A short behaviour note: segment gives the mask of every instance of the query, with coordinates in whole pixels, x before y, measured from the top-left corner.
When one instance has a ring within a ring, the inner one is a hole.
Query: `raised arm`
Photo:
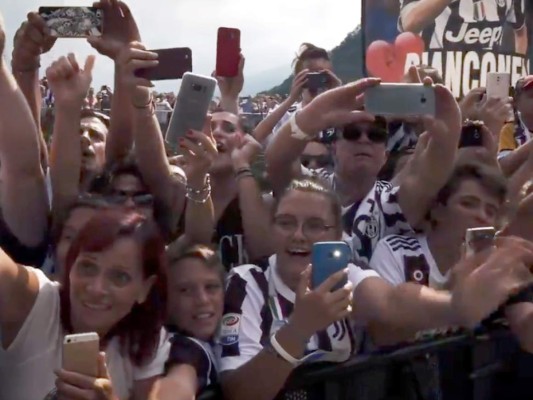
[[[44,241],[47,233],[48,202],[43,171],[40,163],[38,133],[37,128],[28,105],[23,94],[2,57],[0,61],[0,158],[1,166],[0,171],[2,186],[0,193],[0,203],[3,217],[8,227],[21,243],[27,246],[38,246]],[[0,56],[4,55],[5,34],[2,21],[0,21]]]
[[[50,170],[52,185],[53,202],[52,206],[54,223],[61,223],[69,206],[78,198],[80,187],[80,178],[82,163],[80,126],[81,108],[86,95],[92,81],[92,71],[95,60],[95,56],[88,56],[83,71],[72,53],[67,57],[62,57],[47,69],[47,77],[55,97],[55,107],[56,111],[54,129],[51,150],[51,163]]]
[[[403,6],[400,13],[400,25],[401,31],[419,33],[434,22],[437,17],[451,4],[453,0],[418,0],[412,1],[402,0]]]
[[[216,76],[216,70],[212,75],[217,81],[221,94],[220,106],[223,110],[239,116],[239,103],[238,105],[239,95],[243,88],[244,82],[244,77],[243,73],[245,62],[244,58],[241,54],[239,64],[238,75],[235,77],[222,77]]]
[[[12,70],[15,78],[30,107],[37,129],[41,162],[44,172],[48,167],[48,153],[46,143],[43,136],[41,128],[41,117],[42,97],[40,88],[39,77],[40,56],[50,50],[57,39],[49,36],[49,31],[41,17],[35,11],[28,14],[27,20],[20,27],[15,36],[12,57]]]
[[[450,91],[442,86],[435,86],[437,101],[437,113],[435,118],[425,117],[424,121],[428,137],[427,145],[417,158],[417,168],[409,168],[406,175],[402,179],[398,195],[398,201],[407,220],[411,226],[417,226],[424,217],[436,195],[446,182],[451,174],[455,161],[462,127],[461,114],[459,107]]]
[[[93,5],[103,10],[105,31],[101,37],[89,36],[88,41],[99,53],[108,57],[115,62],[114,89],[111,102],[111,114],[110,127],[106,142],[106,163],[110,164],[127,156],[131,152],[133,145],[133,109],[127,88],[121,77],[120,65],[118,58],[121,49],[132,42],[141,42],[141,37],[136,22],[129,8],[124,2],[104,0]]]

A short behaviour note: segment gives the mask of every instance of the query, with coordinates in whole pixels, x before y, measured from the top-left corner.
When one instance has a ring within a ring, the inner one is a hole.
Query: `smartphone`
[[[93,377],[97,377],[98,373],[99,338],[98,334],[93,332],[94,333],[73,334],[64,336],[62,363],[65,370]]]
[[[493,246],[494,239],[496,234],[496,229],[493,227],[483,227],[479,228],[473,228],[467,229],[466,234],[465,240],[466,250],[466,255],[469,256],[480,252]]]
[[[500,98],[504,99],[508,98],[510,94],[511,82],[511,75],[508,73],[488,73],[487,77],[486,92],[488,97]]]
[[[348,244],[344,242],[318,242],[313,245],[312,252],[312,275],[311,280],[312,288],[316,288],[319,286],[332,275],[339,271],[346,269],[351,259],[351,250]],[[334,287],[332,291],[342,288],[347,282],[347,278],[346,278]]]
[[[167,144],[172,152],[177,152],[178,148],[178,140],[186,134],[190,129],[200,131],[203,129],[205,118],[208,112],[210,103],[213,98],[217,82],[214,78],[195,74],[188,72],[183,75],[183,79],[177,96],[175,105],[165,137]]]
[[[177,79],[181,79],[186,72],[192,72],[192,53],[190,48],[174,48],[170,49],[149,50],[158,54],[158,65],[152,68],[143,68],[135,71],[135,76],[147,79],[151,81]]]
[[[304,87],[310,90],[315,92],[325,88],[329,88],[330,79],[329,75],[325,72],[312,72],[307,74],[307,82]]]
[[[470,147],[479,147],[483,146],[482,123],[473,121],[466,121],[462,128],[459,145],[459,148]]]
[[[241,53],[240,42],[240,30],[233,28],[226,28],[222,27],[218,29],[217,42],[216,71],[216,75],[222,77],[236,77],[239,73],[240,51]]]
[[[365,103],[365,111],[372,114],[377,115],[399,117],[411,117],[425,115],[435,116],[436,110],[436,99],[434,87],[422,84],[383,84],[370,88],[364,93]]]
[[[94,7],[40,7],[38,12],[45,22],[50,31],[51,36],[62,38],[82,38],[90,36],[101,36],[103,32],[103,11]]]

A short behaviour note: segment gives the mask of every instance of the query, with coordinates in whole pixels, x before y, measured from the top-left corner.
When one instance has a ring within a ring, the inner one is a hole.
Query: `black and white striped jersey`
[[[269,343],[271,335],[284,325],[292,312],[295,300],[295,293],[282,281],[277,272],[276,257],[272,256],[269,260],[269,266],[264,270],[254,265],[244,265],[231,270],[228,280],[225,298],[225,308],[220,331],[219,342],[222,348],[220,366],[221,372],[238,368],[253,358]],[[343,320],[330,325],[326,330],[318,332],[312,337],[307,346],[306,357],[306,362],[325,361],[334,361],[341,362],[347,360],[357,349],[354,331],[349,320]],[[373,271],[365,271],[350,263],[348,279],[353,283],[354,288],[366,278],[379,276]]]
[[[218,367],[218,358],[216,354],[220,352],[218,347],[213,343],[208,343],[179,332],[174,332],[170,340],[171,346],[168,360],[165,364],[165,375],[169,372],[172,367],[184,364],[191,365],[196,371],[198,383],[198,392],[210,385],[217,383]],[[169,329],[171,332],[174,330],[171,326]]]
[[[503,53],[516,51],[514,41],[504,42],[504,30],[506,23],[516,30],[521,29],[525,24],[525,0],[451,0],[450,3],[434,21],[428,21],[427,27],[421,32],[428,48],[433,50],[438,49],[445,49],[451,51],[495,51]],[[400,0],[401,10],[399,22],[399,31],[404,32],[404,22],[407,15],[413,11],[421,1],[418,0]]]
[[[399,285],[406,282],[418,283],[439,290],[443,289],[449,280],[449,273],[444,275],[440,272],[428,246],[426,237],[422,235],[410,236],[392,235],[386,237],[379,242],[370,262],[370,268],[377,272],[381,277],[393,285]]]
[[[386,181],[377,181],[362,201],[343,208],[343,239],[351,246],[355,262],[362,266],[368,265],[378,241],[386,236],[396,234],[401,235],[411,233],[412,229],[405,218],[398,202],[398,194],[399,188]],[[314,178],[335,190],[335,174],[325,169],[320,169],[312,171],[303,168],[304,175],[310,178]]]

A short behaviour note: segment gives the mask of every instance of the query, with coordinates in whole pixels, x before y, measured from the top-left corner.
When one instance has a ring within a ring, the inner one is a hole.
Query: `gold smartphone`
[[[99,338],[97,333],[84,333],[80,334],[76,334],[66,335],[63,342],[63,358],[62,356],[63,369],[92,377],[97,377],[98,373]]]

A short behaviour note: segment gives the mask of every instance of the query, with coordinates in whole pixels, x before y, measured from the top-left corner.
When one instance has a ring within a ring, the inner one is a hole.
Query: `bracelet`
[[[205,204],[210,197],[211,193],[211,189],[204,194],[199,196],[188,192],[186,194],[186,198],[194,203],[201,204]]]
[[[300,111],[295,111],[292,115],[289,120],[290,127],[291,131],[291,137],[294,139],[306,142],[308,142],[312,140],[318,136],[316,135],[312,135],[308,134],[301,130],[296,121],[296,117],[299,112]]]
[[[249,167],[245,167],[240,169],[235,172],[235,179],[238,180],[245,177],[252,177],[254,176],[251,169]]]
[[[186,188],[186,198],[197,204],[205,204],[210,197],[211,193],[210,175],[207,173],[205,182],[204,187],[198,190],[191,187],[187,185]]]
[[[270,341],[270,343],[279,356],[289,363],[294,366],[298,366],[302,361],[302,359],[297,359],[295,358],[286,351],[279,343],[276,339],[276,335],[275,333],[271,336]]]

